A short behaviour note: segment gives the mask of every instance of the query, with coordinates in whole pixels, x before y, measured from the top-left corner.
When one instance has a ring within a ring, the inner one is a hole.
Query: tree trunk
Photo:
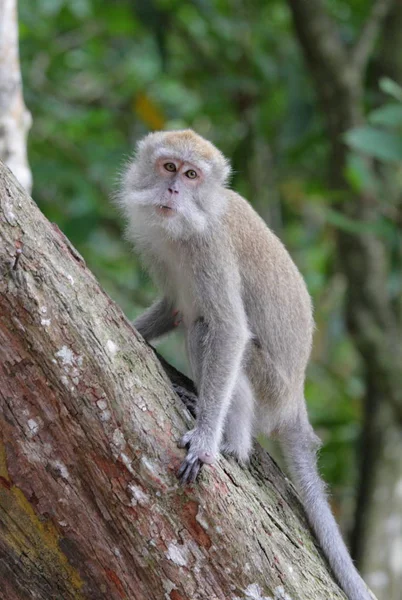
[[[22,93],[22,84],[19,63],[17,4],[16,0],[0,0],[0,159],[4,161],[27,191],[31,192],[32,178],[27,159],[26,148],[26,140],[31,121],[31,117],[24,104]]]
[[[171,384],[152,350],[141,339],[118,308],[100,288],[84,262],[57,227],[51,225],[0,162],[0,600],[98,599],[111,600],[197,600],[274,599],[313,600],[344,598],[315,545],[293,488],[272,460],[259,448],[248,470],[222,458],[214,468],[204,468],[200,483],[180,488],[175,475],[184,453],[176,447],[176,440],[191,424],[189,415],[172,390]]]
[[[379,597],[391,600],[399,600],[401,596],[402,577],[402,426],[395,418],[395,413],[388,405],[388,397],[381,399],[376,410],[366,411],[367,432],[365,448],[367,454],[374,454],[374,460],[368,461],[367,467],[372,473],[373,494],[363,487],[361,494],[365,499],[366,508],[361,514],[359,521],[359,531],[355,531],[355,547],[360,569],[368,582]],[[395,0],[385,21],[373,71],[378,76],[388,76],[401,83],[402,79],[402,0]],[[402,216],[402,193],[398,210]],[[363,531],[365,535],[358,535]]]
[[[358,538],[359,567],[366,581],[381,600],[400,600],[402,580],[402,518],[402,439],[401,428],[395,421],[393,411],[384,398],[371,418],[367,442],[372,449],[368,455],[375,454],[374,459],[366,466],[372,470],[370,479],[371,485],[369,489],[362,486],[361,494],[367,493],[367,498],[360,522],[361,534]]]
[[[402,82],[402,44],[401,40],[402,22],[402,0],[393,0],[393,4],[385,22],[381,37],[378,63],[381,75],[390,77],[401,84]]]

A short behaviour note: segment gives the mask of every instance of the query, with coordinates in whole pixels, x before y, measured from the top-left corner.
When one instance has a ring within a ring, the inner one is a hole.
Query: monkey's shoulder
[[[269,259],[271,257],[280,262],[285,261],[285,262],[292,261],[287,250],[282,242],[268,226],[247,200],[237,193],[231,190],[227,190],[228,203],[225,218],[230,237],[233,241],[237,252],[240,252],[243,256],[250,255],[257,257]]]
[[[248,289],[252,289],[257,302],[257,297],[271,296],[275,294],[283,295],[292,303],[297,304],[301,301],[307,308],[307,312],[311,311],[310,300],[304,280],[292,258],[283,243],[267,226],[263,220],[246,200],[235,192],[228,191],[228,209],[225,217],[232,242],[233,251],[244,286]]]

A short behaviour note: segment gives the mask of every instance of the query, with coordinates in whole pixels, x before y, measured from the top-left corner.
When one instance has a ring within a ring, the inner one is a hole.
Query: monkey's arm
[[[153,304],[141,315],[134,321],[133,325],[140,333],[146,341],[150,341],[163,335],[174,329],[176,325],[177,318],[172,305],[166,298],[162,298]]]
[[[208,320],[199,319],[189,328],[188,350],[194,375],[197,382],[198,394],[196,427],[183,436],[181,445],[188,448],[188,453],[179,471],[179,477],[183,483],[194,481],[203,463],[212,463],[217,457],[222,437],[224,422],[241,367],[241,362],[249,337],[246,316],[238,290],[227,283],[226,290],[222,293],[226,285],[219,288],[220,297],[213,298],[208,313]]]

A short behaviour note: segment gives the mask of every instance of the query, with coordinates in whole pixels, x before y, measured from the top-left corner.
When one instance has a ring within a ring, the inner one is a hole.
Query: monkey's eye
[[[192,170],[188,170],[185,174],[188,178],[193,179],[194,179],[198,176],[197,175],[196,171]]]
[[[174,172],[176,171],[176,167],[174,163],[168,162],[169,163],[165,163],[164,166],[165,169],[170,172]]]

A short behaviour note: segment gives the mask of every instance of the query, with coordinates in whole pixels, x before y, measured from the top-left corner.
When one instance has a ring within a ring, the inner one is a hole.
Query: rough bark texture
[[[292,12],[295,28],[313,78],[326,122],[331,147],[329,182],[341,201],[335,206],[348,219],[367,225],[367,231],[357,234],[341,229],[337,234],[339,263],[347,283],[346,315],[350,332],[362,357],[366,384],[365,413],[361,449],[360,478],[357,497],[355,525],[352,537],[352,553],[367,580],[381,600],[399,600],[402,586],[402,522],[400,518],[402,491],[402,465],[399,458],[402,454],[402,349],[400,341],[401,323],[390,296],[388,287],[390,252],[385,240],[372,233],[369,228],[379,219],[381,199],[364,192],[358,195],[350,188],[345,177],[348,150],[343,142],[343,134],[364,121],[362,102],[365,71],[370,53],[382,24],[392,6],[391,0],[375,0],[371,13],[354,48],[348,50],[341,40],[335,24],[330,18],[322,0],[287,0]],[[368,160],[367,169],[373,168]]]
[[[17,0],[0,0],[0,159],[6,163],[23,186],[29,193],[32,185],[31,172],[28,165],[26,150],[26,140],[31,121],[31,117],[24,104],[22,93],[22,83],[19,65],[18,36]]]
[[[109,600],[214,600],[257,599],[315,600],[344,598],[317,550],[292,487],[272,460],[259,449],[248,470],[222,458],[215,467],[205,469],[199,485],[183,488],[177,484],[176,471],[184,454],[174,443],[192,421],[150,347],[144,344],[116,305],[103,292],[81,258],[57,228],[49,223],[6,168],[0,165],[0,600],[100,599]]]

